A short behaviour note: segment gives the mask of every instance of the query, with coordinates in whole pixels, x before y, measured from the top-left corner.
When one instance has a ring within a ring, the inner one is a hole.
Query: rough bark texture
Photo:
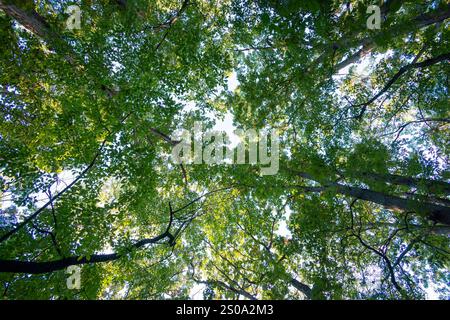
[[[337,194],[345,195],[378,204],[390,209],[405,211],[413,211],[425,215],[433,221],[447,225],[450,225],[450,207],[436,204],[425,201],[420,201],[412,199],[406,199],[399,196],[384,194],[384,193],[363,188],[350,186],[331,182],[323,181],[306,172],[302,172],[290,170],[290,171],[300,177],[320,183],[323,187],[298,187],[307,192],[314,192],[333,191]],[[369,176],[378,181],[383,181],[387,183],[399,184],[403,185],[414,186],[424,183],[428,183],[431,187],[438,186],[440,191],[444,187],[448,187],[448,183],[442,181],[438,181],[399,176],[395,175],[384,175],[368,173],[361,173],[361,177],[365,177]]]
[[[311,294],[312,290],[311,289],[308,285],[304,284],[293,278],[291,281],[291,285],[304,294],[307,299],[311,299]]]
[[[407,186],[413,188],[419,188],[424,187],[431,192],[442,192],[450,194],[450,184],[446,182],[442,181],[426,179],[402,176],[398,175],[390,174],[385,174],[369,173],[365,172],[360,174],[372,180],[382,182],[386,182],[391,184]]]
[[[23,26],[28,30],[34,34],[44,39],[48,40],[51,38],[52,34],[50,27],[43,17],[38,14],[35,10],[24,10],[13,4],[8,4],[4,1],[0,0],[0,8],[10,17],[15,20]]]
[[[403,211],[412,211],[425,214],[428,218],[436,222],[448,225],[450,225],[450,208],[432,203],[415,201],[415,200],[406,199],[396,196],[389,195],[379,192],[357,187],[351,187],[338,184],[334,184],[330,187],[335,189],[337,193],[350,196],[359,199],[379,204],[390,209],[395,209]]]

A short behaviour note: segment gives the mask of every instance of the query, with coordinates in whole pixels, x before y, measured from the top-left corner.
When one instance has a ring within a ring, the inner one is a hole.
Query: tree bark
[[[439,192],[443,192],[450,195],[450,183],[443,181],[427,179],[410,177],[403,176],[391,174],[381,174],[365,172],[362,172],[361,175],[370,179],[374,181],[385,182],[391,184],[409,186],[407,187],[416,188],[425,187],[429,191],[433,193]]]
[[[298,188],[306,192],[314,192],[333,191],[337,194],[345,195],[378,204],[390,209],[395,209],[405,211],[412,211],[425,214],[430,219],[441,224],[450,225],[450,207],[445,206],[423,201],[419,201],[412,199],[406,199],[398,196],[388,195],[380,192],[358,187],[349,186],[327,181],[322,181],[316,178],[312,175],[306,172],[301,172],[293,170],[289,171],[300,177],[320,183],[323,186],[319,187],[298,186]],[[416,178],[411,178],[393,175],[386,175],[384,182],[408,183],[412,183],[414,185],[421,182],[416,180]],[[381,180],[383,176],[381,175],[374,175],[377,179]],[[435,182],[432,180],[425,180],[429,182]],[[445,187],[446,183],[441,182]]]
[[[26,11],[20,8],[13,4],[7,4],[0,0],[0,8],[10,17],[15,20],[23,26],[28,30],[34,34],[44,39],[49,40],[51,37],[52,33],[49,25],[42,16],[39,15],[34,9]]]
[[[308,285],[304,284],[293,278],[292,278],[291,282],[290,282],[292,286],[305,295],[305,297],[309,300],[311,299],[311,295],[312,291],[310,287]]]
[[[362,188],[346,186],[339,184],[333,184],[328,188],[335,189],[337,193],[350,196],[359,199],[379,204],[387,208],[405,211],[412,211],[425,214],[429,219],[442,224],[450,225],[450,208],[445,206],[435,204],[427,202],[422,202],[414,200],[406,199],[397,196],[387,195],[383,193]]]
[[[116,253],[110,254],[95,254],[89,257],[83,256],[74,256],[52,261],[40,262],[23,261],[13,260],[0,260],[0,272],[24,273],[31,274],[41,274],[65,269],[72,265],[79,265],[115,261],[122,257],[123,255]],[[135,243],[132,247],[136,249],[148,244],[155,244],[167,237],[171,242],[173,239],[172,235],[167,231],[162,234],[154,238],[141,240]]]

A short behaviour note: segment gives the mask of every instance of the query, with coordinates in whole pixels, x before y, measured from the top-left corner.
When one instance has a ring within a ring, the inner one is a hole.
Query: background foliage
[[[0,0],[0,185],[2,205],[0,215],[0,278],[2,299],[182,299],[202,289],[205,299],[423,299],[429,287],[440,298],[449,299],[449,239],[450,211],[448,63],[450,6],[443,0],[422,1],[216,0],[98,1]],[[170,137],[176,129],[191,128],[195,120],[211,127],[225,115],[233,117],[235,128],[274,129],[281,135],[280,173],[262,177],[258,165],[174,165],[168,157],[175,142]],[[74,263],[82,265],[82,289],[67,289],[65,267]],[[80,6],[82,23],[79,30],[66,30],[66,8],[73,4]],[[368,30],[366,8],[372,4],[381,5],[381,30]],[[227,86],[235,75],[237,88]]]

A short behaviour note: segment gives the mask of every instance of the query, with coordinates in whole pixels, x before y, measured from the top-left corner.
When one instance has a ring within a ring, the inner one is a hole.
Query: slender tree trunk
[[[311,299],[311,295],[312,291],[310,287],[308,285],[304,284],[293,278],[292,278],[291,282],[290,282],[292,286],[302,293],[304,294],[307,299]]]
[[[51,38],[52,34],[50,27],[43,17],[38,14],[34,9],[26,11],[13,4],[6,4],[4,0],[0,0],[0,8],[10,17],[15,20],[31,32],[35,34],[44,39],[48,40]]]
[[[407,199],[397,196],[390,195],[380,192],[358,187],[349,186],[327,181],[323,181],[306,172],[302,172],[291,170],[290,171],[300,177],[320,183],[322,187],[309,187],[301,186],[297,187],[307,192],[320,192],[332,190],[338,194],[350,196],[359,199],[379,204],[387,208],[405,211],[412,211],[424,214],[430,219],[439,223],[450,225],[450,207],[436,204],[425,201],[419,201],[412,199]],[[381,181],[404,185],[415,185],[421,183],[420,179],[406,177],[393,175],[381,175],[375,174],[374,177]],[[424,180],[430,183],[437,183],[432,180]],[[444,187],[448,184],[444,182],[440,182]]]
[[[416,188],[425,187],[429,192],[434,193],[443,192],[450,195],[450,183],[445,182],[443,181],[409,177],[391,174],[381,174],[365,172],[361,172],[361,176],[368,178],[374,181],[385,182],[391,184],[409,186],[407,187]]]
[[[426,202],[421,202],[414,200],[406,199],[396,196],[389,195],[379,192],[357,187],[351,187],[338,184],[332,184],[329,188],[335,189],[337,193],[350,196],[359,199],[379,204],[390,209],[396,209],[404,211],[412,211],[425,214],[430,219],[436,222],[448,225],[450,225],[450,208],[448,207]]]
[[[33,9],[29,10],[24,10],[12,4],[4,4],[5,0],[0,0],[0,8],[11,18],[15,20],[32,33],[46,42],[48,47],[58,53],[64,56],[64,59],[73,66],[78,66],[82,65],[77,58],[77,56],[70,46],[66,44],[59,31],[52,26],[40,15]]]

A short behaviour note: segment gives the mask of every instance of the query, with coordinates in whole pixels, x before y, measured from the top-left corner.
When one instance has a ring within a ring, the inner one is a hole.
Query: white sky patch
[[[192,300],[203,300],[203,293],[206,288],[207,287],[203,284],[196,284],[191,288],[190,293],[189,295]]]
[[[221,115],[211,111],[206,111],[205,116],[216,124],[213,126],[212,130],[216,131],[225,132],[230,140],[229,148],[235,148],[239,144],[240,140],[238,136],[233,133],[237,129],[234,123],[234,117],[232,113],[228,111],[224,114],[222,119]],[[175,97],[175,101],[184,105],[182,112],[182,114],[187,114],[199,110],[199,108],[194,101],[183,101],[176,98]],[[227,90],[233,92],[239,86],[239,82],[237,78],[237,73],[233,70],[230,74],[227,79]],[[179,129],[191,130],[193,133],[193,128],[181,128]],[[173,138],[180,133],[175,130]]]
[[[237,74],[234,70],[229,76],[227,80],[228,86],[228,91],[232,91],[231,92],[235,91],[238,86],[239,86],[239,82],[237,78]]]
[[[430,282],[429,285],[429,287],[425,289],[426,295],[426,299],[429,300],[439,300],[439,295],[436,290],[437,290],[437,286],[432,282]]]
[[[116,61],[113,61],[111,64],[111,68],[113,73],[116,73],[122,70],[125,67],[122,64]]]
[[[292,234],[288,228],[288,224],[287,223],[289,220],[292,213],[292,211],[288,205],[287,207],[286,205],[283,219],[280,222],[278,228],[275,233],[278,235],[288,239],[292,238]]]
[[[230,144],[229,147],[234,148],[239,144],[240,140],[240,139],[234,132],[237,128],[233,125],[234,120],[232,119],[234,119],[233,115],[229,112],[228,111],[225,115],[224,119],[222,120],[217,119],[216,122],[215,127],[214,125],[213,130],[224,132],[225,132],[230,140]]]

